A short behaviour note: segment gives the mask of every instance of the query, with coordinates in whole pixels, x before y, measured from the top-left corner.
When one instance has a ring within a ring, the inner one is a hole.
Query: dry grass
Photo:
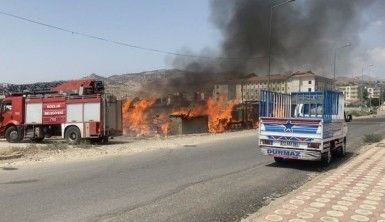
[[[58,150],[65,150],[69,148],[68,144],[67,144],[64,142],[52,142],[54,143],[50,143],[40,148],[43,150],[57,151]]]
[[[21,147],[12,147],[5,149],[0,150],[0,156],[5,156],[18,154],[27,155],[35,155],[41,152],[46,151],[59,151],[64,150],[68,148],[68,146],[66,143],[54,142],[55,143],[51,143],[44,145],[30,144],[24,147],[20,146]]]
[[[383,136],[378,134],[366,134],[364,137],[364,142],[368,144],[371,144],[380,142],[383,138]]]
[[[12,155],[18,152],[16,149],[12,148],[6,148],[8,149],[4,149],[0,150],[0,156],[7,156]]]
[[[0,156],[8,156],[17,154],[28,155],[35,155],[39,153],[46,152],[58,152],[66,150],[70,148],[90,149],[94,147],[96,145],[93,145],[90,141],[86,140],[85,140],[80,143],[80,144],[72,146],[71,146],[64,142],[57,141],[44,144],[36,144],[32,143],[27,145],[28,146],[19,146],[11,147],[4,149],[0,149]]]

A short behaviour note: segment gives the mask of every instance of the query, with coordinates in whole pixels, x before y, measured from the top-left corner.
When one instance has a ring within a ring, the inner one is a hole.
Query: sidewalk
[[[246,221],[253,222],[278,221],[298,222],[311,221],[318,222],[357,221],[361,222],[370,221],[385,222],[385,143],[380,143],[347,163],[333,170],[323,178],[310,182],[291,194],[281,200],[277,200],[278,204],[266,207],[266,209],[247,218]]]

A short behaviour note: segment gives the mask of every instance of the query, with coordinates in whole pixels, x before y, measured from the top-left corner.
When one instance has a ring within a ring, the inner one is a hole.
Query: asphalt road
[[[59,164],[52,163],[34,167],[6,168],[0,169],[0,221],[158,221],[236,221],[249,213],[255,212],[272,198],[283,195],[304,183],[313,175],[319,174],[324,170],[317,164],[310,162],[290,162],[278,165],[270,158],[261,155],[256,148],[256,135],[241,138],[173,150],[149,152],[130,156],[111,157],[98,160]],[[369,132],[385,133],[385,119],[357,120],[349,125],[348,147],[350,154],[346,159],[353,156],[362,143],[362,136]],[[338,167],[344,160],[335,160],[329,168]]]

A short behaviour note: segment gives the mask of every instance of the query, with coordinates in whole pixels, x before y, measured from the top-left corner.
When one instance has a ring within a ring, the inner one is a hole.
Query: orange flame
[[[133,132],[139,135],[149,135],[151,132],[151,124],[150,126],[151,119],[147,112],[147,111],[155,102],[155,98],[150,97],[144,99],[131,101],[128,99],[124,102],[123,107],[123,126],[126,131]]]
[[[230,122],[232,115],[232,111],[237,102],[233,101],[226,102],[224,98],[220,97],[217,101],[211,98],[207,101],[207,114],[209,118],[209,124],[208,122],[209,132],[213,133],[222,132],[226,130],[226,128]]]
[[[171,113],[171,115],[178,116],[184,116],[185,118],[189,118],[201,116],[208,116],[208,126],[209,132],[214,133],[224,132],[231,119],[231,114],[233,109],[237,102],[233,101],[226,102],[224,98],[220,97],[217,101],[211,98],[208,99],[206,104],[200,104],[196,105],[191,108],[185,108],[185,107]]]
[[[170,122],[169,115],[177,116],[181,116],[185,118],[190,118],[202,116],[208,116],[208,130],[212,133],[217,133],[225,131],[231,119],[231,114],[236,102],[232,101],[227,102],[222,96],[217,100],[209,98],[206,103],[195,104],[193,107],[182,107],[175,109],[169,113],[168,111],[164,111],[156,115],[150,115],[149,111],[155,103],[156,99],[152,97],[132,101],[128,99],[123,103],[123,126],[125,130],[125,134],[130,133],[147,136],[158,133],[164,136],[168,135],[170,131]]]
[[[158,115],[154,122],[154,126],[157,128],[157,132],[164,136],[167,136],[169,134],[170,128],[170,121],[169,117],[167,113],[160,113],[162,114]]]

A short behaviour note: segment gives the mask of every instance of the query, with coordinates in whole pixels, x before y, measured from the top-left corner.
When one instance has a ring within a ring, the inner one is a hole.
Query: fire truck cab
[[[8,142],[14,143],[22,141],[24,139],[29,139],[35,142],[40,142],[46,138],[53,136],[58,136],[64,138],[68,143],[73,144],[79,143],[81,139],[91,139],[95,140],[108,141],[108,138],[121,135],[122,131],[121,116],[121,102],[111,95],[104,94],[101,85],[95,81],[85,80],[73,81],[64,83],[53,91],[49,92],[34,92],[14,93],[6,96],[2,101],[0,105],[0,137],[5,137]],[[80,85],[78,89],[75,88]]]

